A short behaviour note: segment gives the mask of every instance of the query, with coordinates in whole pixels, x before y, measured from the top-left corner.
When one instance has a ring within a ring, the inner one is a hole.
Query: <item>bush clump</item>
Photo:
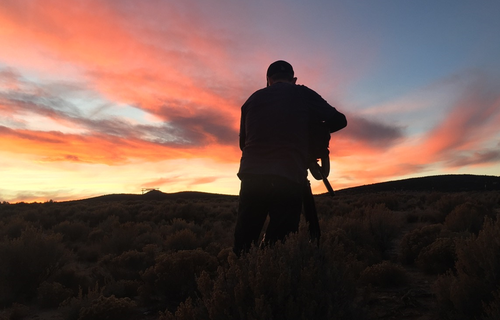
[[[61,303],[60,308],[65,320],[87,320],[130,319],[135,319],[137,315],[137,311],[136,310],[137,304],[129,298],[117,298],[113,295],[107,297],[103,295],[104,287],[100,288],[98,284],[93,287],[89,287],[87,294],[83,294],[83,290],[80,288],[78,295],[75,297],[70,298]]]
[[[438,237],[442,229],[442,225],[438,224],[432,224],[434,225],[424,226],[416,229],[407,233],[402,239],[400,243],[399,260],[404,264],[413,264],[418,257],[422,249],[426,247],[435,241]]]
[[[147,253],[134,250],[126,251],[117,256],[108,255],[102,258],[99,264],[107,270],[114,279],[135,280],[140,279],[140,273],[144,272],[149,267],[154,264],[154,260]]]
[[[45,280],[61,265],[62,259],[65,253],[65,249],[61,243],[62,237],[57,234],[44,234],[40,229],[32,228],[28,228],[24,230],[19,238],[11,239],[4,239],[0,244],[0,305],[8,305],[14,302],[20,302],[25,300],[34,298],[37,294],[37,289],[41,283]]]
[[[98,320],[121,319],[125,320],[134,318],[136,311],[135,312],[136,303],[129,298],[117,298],[113,295],[109,297],[105,297],[101,295],[98,299],[93,300],[89,306],[83,308],[79,311],[79,315],[78,320]]]
[[[174,251],[181,250],[193,250],[199,248],[199,241],[197,238],[195,233],[189,229],[182,229],[167,237],[164,244],[165,249]]]
[[[73,292],[72,290],[65,287],[61,284],[57,282],[49,282],[45,281],[39,286],[38,290],[38,297],[37,297],[40,307],[45,308],[51,308],[58,307],[62,302],[66,300],[72,296]]]
[[[313,319],[364,319],[354,302],[355,292],[352,275],[341,257],[334,257],[325,253],[331,249],[323,250],[308,242],[306,238],[293,235],[284,243],[277,243],[273,248],[255,249],[238,260],[231,252],[228,256],[228,266],[220,267],[215,276],[203,271],[197,282],[201,297],[188,299],[178,307],[175,313],[167,311],[163,314],[161,319],[175,319],[179,320],[194,319],[274,319],[278,320]]]
[[[473,235],[466,239],[457,243],[457,261],[455,265],[456,269],[455,273],[449,272],[439,277],[435,283],[434,288],[441,314],[445,317],[452,319],[473,319],[482,317],[485,313],[485,307],[490,305],[489,309],[492,314],[496,312],[495,293],[500,286],[500,243],[499,239],[500,231],[500,216],[495,220],[487,218],[482,229],[477,236]]]
[[[440,274],[444,273],[448,270],[454,268],[456,260],[455,245],[455,240],[452,238],[438,238],[431,244],[423,248],[420,252],[415,262],[419,268],[421,270],[429,274]]]
[[[485,312],[486,316],[483,320],[495,320],[500,319],[500,290],[494,293],[494,297],[492,301],[488,304],[485,307]]]
[[[142,279],[144,283],[139,289],[139,293],[143,300],[154,303],[160,306],[164,309],[167,306],[176,305],[185,299],[196,291],[196,279],[203,271],[208,272],[215,272],[218,265],[217,258],[201,250],[180,250],[182,251],[172,252],[162,254],[157,257],[154,265],[146,270],[142,275]]]
[[[371,285],[375,287],[381,287],[385,288],[392,287],[399,287],[408,285],[409,279],[406,270],[401,266],[388,261],[384,261],[384,262],[367,267],[361,274],[359,280],[361,284],[366,285]]]
[[[445,220],[444,225],[448,230],[455,232],[462,232],[466,231],[472,233],[477,234],[480,230],[483,224],[484,220],[488,215],[487,209],[483,206],[476,205],[469,202],[458,205],[454,208],[447,216]]]

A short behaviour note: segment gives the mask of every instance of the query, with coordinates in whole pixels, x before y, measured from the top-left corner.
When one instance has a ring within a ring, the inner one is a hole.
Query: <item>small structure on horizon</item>
[[[157,190],[155,191],[159,191],[159,188],[142,188],[142,195],[143,195],[149,192],[153,191]]]

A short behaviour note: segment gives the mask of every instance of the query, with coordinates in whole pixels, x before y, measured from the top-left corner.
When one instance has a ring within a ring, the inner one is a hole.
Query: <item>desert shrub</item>
[[[357,248],[353,248],[353,252],[360,250],[364,254],[365,258],[358,256],[362,259],[369,258],[366,262],[370,265],[381,261],[383,257],[388,254],[388,250],[393,247],[393,242],[400,234],[403,223],[403,217],[400,213],[389,211],[383,204],[370,207],[364,206],[356,209],[346,216],[337,216],[333,217],[327,222],[323,221],[322,229],[327,230],[331,230],[342,229],[350,240],[354,241]]]
[[[197,224],[201,225],[206,218],[209,211],[209,209],[206,204],[192,203],[191,202],[184,205],[178,206],[176,210],[172,214],[169,218],[181,218],[189,222],[191,221]]]
[[[144,206],[146,207],[140,209],[138,213],[135,217],[137,221],[145,221],[152,222],[157,224],[161,222],[164,218],[160,215],[156,214],[153,207],[151,206]]]
[[[53,203],[46,203],[44,204],[39,204],[38,209],[37,225],[46,230],[51,229],[55,225],[62,221],[64,219],[61,207]]]
[[[145,246],[151,244],[155,244],[160,245],[163,243],[163,239],[157,228],[152,226],[148,223],[137,223],[136,226],[137,231],[137,235],[134,239],[133,245],[132,245],[134,249],[141,249]]]
[[[332,214],[338,205],[338,204],[332,201],[334,199],[330,199],[323,197],[316,197],[315,200],[315,205],[317,212],[318,216],[328,216]]]
[[[404,286],[408,285],[409,279],[406,270],[401,266],[388,261],[384,261],[384,262],[367,267],[360,275],[359,282],[363,285],[371,285],[375,287],[397,287]]]
[[[104,239],[105,235],[105,231],[99,228],[93,228],[89,233],[88,238],[87,240],[91,242],[100,242]]]
[[[142,248],[142,252],[144,252],[149,255],[147,256],[154,259],[152,260],[156,260],[155,259],[162,251],[163,250],[161,246],[157,244],[147,244]]]
[[[139,289],[140,296],[145,301],[156,303],[164,308],[168,305],[176,305],[181,301],[185,300],[189,295],[194,293],[196,289],[196,278],[203,271],[212,273],[216,270],[218,263],[216,258],[201,250],[181,250],[183,251],[172,252],[161,254],[156,258],[155,265],[147,269],[142,275],[142,279],[144,283]]]
[[[328,221],[324,222],[321,226],[322,230],[333,230],[332,235],[334,237],[339,237],[338,240],[345,246],[346,250],[355,253],[359,260],[364,262],[367,266],[382,261],[382,256],[376,245],[376,242],[373,235],[368,228],[368,224],[362,222],[361,218],[353,218],[349,216],[345,216],[343,217],[334,217]],[[329,234],[325,234],[321,237],[325,238],[329,237]]]
[[[113,295],[109,297],[102,296],[92,301],[90,305],[81,309],[79,313],[79,317],[78,320],[92,320],[125,319],[133,319],[136,313],[134,308],[136,307],[136,303],[128,298],[117,298]]]
[[[189,229],[185,229],[178,231],[171,235],[166,238],[164,245],[165,250],[171,250],[175,251],[180,250],[191,250],[195,249],[199,247],[199,242],[195,234]]]
[[[41,283],[37,290],[38,294],[37,298],[39,306],[42,308],[49,308],[58,307],[61,303],[69,298],[73,295],[73,290],[66,288],[61,284],[57,282],[50,282],[44,281],[46,282]]]
[[[441,213],[443,218],[443,221],[439,221],[439,222],[443,222],[445,217],[450,213],[459,205],[465,202],[468,200],[466,196],[462,194],[444,194],[435,204],[437,208]]]
[[[321,239],[321,244],[327,255],[334,256],[343,259],[344,262],[349,265],[350,270],[353,274],[357,278],[363,269],[367,266],[380,260],[380,256],[371,249],[358,246],[347,234],[343,229],[338,228],[323,235]]]
[[[86,223],[79,221],[63,221],[53,227],[52,229],[55,233],[59,233],[63,235],[63,240],[71,242],[85,242],[89,233],[90,229]]]
[[[0,230],[0,239],[2,239],[6,237],[10,239],[19,238],[21,235],[23,230],[24,230],[33,224],[29,223],[29,225],[23,218],[19,217],[15,217],[6,223]]]
[[[464,317],[459,317],[456,310],[455,310],[453,298],[452,296],[455,283],[455,278],[450,269],[444,274],[439,276],[433,284],[432,289],[436,297],[436,300],[438,307],[437,311],[440,319],[454,319],[458,320],[467,319]]]
[[[335,217],[321,226],[322,230],[332,230],[334,231],[330,234],[335,237],[339,237],[338,239],[344,246],[348,252],[352,252],[365,266],[371,265],[382,261],[382,254],[377,246],[377,242],[369,229],[369,225],[366,219],[346,217]],[[329,237],[329,233],[322,235],[323,239]]]
[[[439,307],[442,314],[449,318],[456,319],[474,319],[484,315],[485,307],[494,301],[494,294],[500,286],[500,243],[498,235],[500,234],[500,219],[495,220],[488,218],[485,222],[477,237],[473,235],[462,241],[458,241],[456,245],[457,258],[456,267],[456,273],[449,272],[439,277],[434,286]]]
[[[102,242],[102,252],[105,253],[121,254],[123,252],[134,249],[134,242],[138,232],[135,227],[135,223],[128,222],[128,223],[119,224],[115,224],[115,227],[111,229],[111,232],[106,234]]]
[[[161,234],[167,237],[172,234],[179,231],[186,229],[190,230],[197,235],[201,235],[203,232],[203,228],[199,225],[196,224],[192,221],[189,222],[183,219],[179,218],[173,218],[168,224],[161,227]]]
[[[188,299],[180,305],[175,313],[167,312],[162,315],[162,319],[235,319],[289,319],[364,319],[354,302],[355,292],[352,276],[342,260],[326,254],[321,248],[309,243],[307,235],[293,235],[284,243],[280,243],[262,250],[256,249],[238,259],[231,253],[228,257],[228,266],[219,268],[214,276],[204,271],[197,280],[200,298]]]
[[[26,209],[22,211],[19,215],[19,217],[26,221],[32,223],[30,224],[34,224],[38,222],[39,216],[38,212],[35,208],[29,207],[26,208]]]
[[[406,215],[406,223],[429,223],[434,224],[443,222],[445,216],[435,208],[430,208],[412,208]]]
[[[132,216],[129,211],[127,206],[122,203],[118,203],[114,202],[113,203],[109,203],[103,208],[102,209],[105,213],[106,216],[113,216],[117,217],[120,223],[123,223],[133,221]]]
[[[484,218],[489,214],[484,206],[481,206],[469,202],[458,205],[454,208],[447,216],[444,223],[445,227],[450,230],[455,232],[459,232],[466,231],[477,234],[481,228],[483,224]]]
[[[221,209],[215,218],[215,220],[220,221],[226,221],[231,222],[235,221],[236,215],[236,210],[233,208],[224,208],[226,209]]]
[[[5,201],[1,201],[0,204],[0,219],[3,220],[7,220],[13,216],[18,215],[19,211],[18,206],[21,204],[14,205],[9,203]]]
[[[95,284],[95,282],[92,276],[92,270],[86,267],[79,263],[74,262],[70,262],[57,270],[51,278],[52,281],[60,283],[66,288],[71,289],[74,295],[78,294],[79,290],[83,288],[87,291],[89,287]]]
[[[374,206],[379,206],[381,205],[388,209],[392,211],[399,209],[400,194],[393,192],[388,193],[384,192],[376,193],[363,197],[363,203],[367,205]]]
[[[404,235],[400,243],[399,255],[398,257],[401,262],[405,264],[413,264],[419,255],[421,250],[429,245],[435,241],[438,237],[442,229],[442,225],[438,224],[432,224],[434,225],[424,226],[411,231]]]
[[[90,206],[84,210],[79,210],[74,212],[72,216],[72,220],[82,221],[88,223],[89,227],[94,228],[100,224],[104,221],[108,219],[109,213],[104,209],[102,204],[97,204],[99,205],[94,205]]]
[[[119,279],[134,280],[140,278],[139,274],[145,270],[149,267],[154,264],[154,260],[148,254],[144,252],[140,252],[136,250],[130,250],[123,253],[117,256],[108,255],[104,257],[100,260],[99,264],[108,270],[112,277],[117,280]]]
[[[368,225],[368,230],[373,236],[373,238],[378,249],[383,256],[386,254],[388,249],[392,248],[394,239],[400,234],[403,223],[403,216],[398,212],[389,211],[384,205],[377,205],[372,208],[364,219],[364,223]]]
[[[104,288],[100,287],[97,282],[86,290],[86,294],[80,287],[77,295],[66,300],[61,303],[59,309],[65,320],[101,319],[113,319],[118,318],[129,319],[130,315],[134,314],[133,310],[129,308],[136,306],[128,299],[117,299],[114,297],[105,298],[103,294]],[[107,313],[111,310],[115,311],[118,317],[115,318],[113,314]],[[123,315],[123,309],[128,310],[128,315]]]
[[[59,266],[65,253],[64,247],[60,243],[61,239],[61,235],[49,234],[45,234],[38,229],[32,228],[27,228],[21,235],[21,237],[14,239],[6,239],[0,243],[0,305],[4,305],[35,297],[38,286],[54,272]]]
[[[349,214],[351,212],[352,208],[350,205],[342,201],[338,201],[340,202],[330,204],[331,210],[330,214],[340,215],[341,216]],[[319,217],[321,215],[319,210],[318,209],[318,213]]]
[[[0,319],[11,320],[19,320],[24,319],[30,315],[30,311],[28,306],[23,304],[18,303],[14,303],[11,308],[7,309],[6,312],[5,318],[2,318],[2,314],[0,314]]]
[[[105,219],[101,220],[98,224],[97,226],[90,226],[93,228],[99,229],[103,231],[106,235],[110,233],[121,224],[118,217],[113,215],[111,216],[106,216]]]
[[[425,208],[425,204],[424,195],[423,193],[407,192],[404,193],[404,194],[400,196],[398,209],[401,211],[405,211],[410,210],[419,209],[421,210]]]
[[[500,319],[500,290],[494,293],[494,297],[492,301],[489,304],[485,305],[485,312],[486,316],[483,320],[496,320]]]
[[[432,243],[421,250],[415,262],[419,268],[421,270],[429,274],[441,274],[454,267],[456,259],[455,246],[455,239],[447,237],[445,238],[438,238]]]
[[[90,263],[94,263],[98,261],[101,256],[101,246],[95,243],[93,243],[89,244],[83,245],[77,248],[76,255],[77,256],[79,261]]]
[[[217,255],[219,252],[225,248],[232,247],[234,241],[232,232],[228,232],[228,230],[234,230],[234,224],[229,227],[222,221],[216,221],[208,228],[200,239],[200,244],[203,249],[207,252],[213,255]]]
[[[123,298],[127,297],[132,298],[136,297],[138,294],[138,290],[142,283],[141,281],[137,280],[125,280],[121,279],[121,280],[109,282],[105,285],[103,292],[104,296],[109,296],[113,295],[118,298]]]

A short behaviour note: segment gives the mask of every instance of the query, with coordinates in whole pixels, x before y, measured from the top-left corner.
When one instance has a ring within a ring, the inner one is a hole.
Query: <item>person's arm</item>
[[[331,134],[332,133],[338,131],[346,127],[347,125],[347,120],[344,114],[341,113],[334,108],[332,107],[333,111],[330,112],[330,116],[326,119],[325,123],[328,127]]]
[[[347,121],[345,115],[340,112],[332,106],[317,93],[314,91],[304,86],[301,87],[305,88],[303,90],[307,100],[312,106],[319,118],[320,119],[325,122],[330,132],[330,133],[338,131],[346,127],[347,125]]]
[[[242,108],[240,124],[239,144],[240,149],[242,152],[245,146],[246,133],[245,126],[245,115]]]

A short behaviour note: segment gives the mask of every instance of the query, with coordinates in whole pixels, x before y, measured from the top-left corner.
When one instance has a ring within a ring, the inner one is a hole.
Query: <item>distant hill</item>
[[[500,176],[473,175],[463,174],[461,175],[440,175],[405,179],[378,183],[343,189],[338,191],[339,194],[344,193],[362,193],[388,191],[429,191],[452,192],[475,191],[485,191],[500,190]]]
[[[449,192],[472,191],[481,191],[500,190],[500,177],[496,176],[470,175],[442,175],[412,178],[400,180],[384,182],[337,190],[335,192],[339,194],[366,193],[388,191],[432,191]],[[93,202],[105,202],[114,201],[119,202],[123,201],[146,200],[156,200],[154,201],[185,199],[183,200],[196,199],[208,199],[213,200],[217,199],[230,200],[235,200],[239,196],[190,191],[171,193],[164,193],[158,190],[153,190],[143,194],[112,194],[74,201]]]
[[[213,200],[218,199],[235,199],[237,196],[210,193],[190,191],[181,192],[173,193],[164,193],[158,190],[153,190],[143,194],[112,194],[99,196],[80,200],[74,200],[81,202],[115,202],[145,200],[156,200],[154,201],[185,199],[185,200],[194,199],[198,200],[201,199],[209,199]]]

